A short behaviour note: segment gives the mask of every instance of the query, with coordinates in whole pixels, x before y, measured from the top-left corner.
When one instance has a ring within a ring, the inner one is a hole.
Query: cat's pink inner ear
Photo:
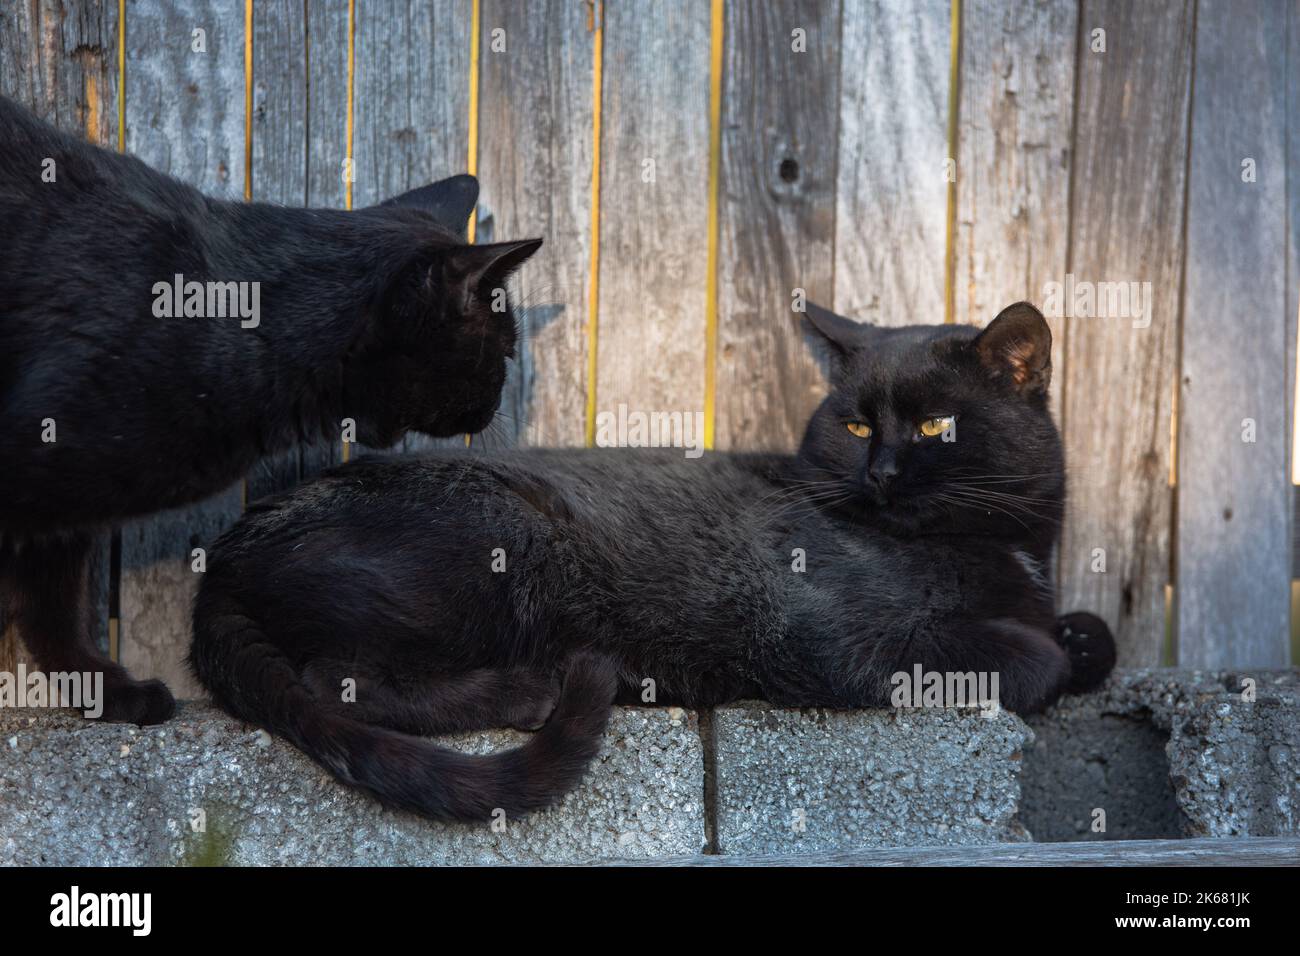
[[[1024,392],[1045,392],[1050,382],[1051,364],[1051,330],[1042,314],[1030,303],[1020,302],[1006,308],[975,338],[975,345],[984,364],[996,374],[1006,375],[1017,390]]]

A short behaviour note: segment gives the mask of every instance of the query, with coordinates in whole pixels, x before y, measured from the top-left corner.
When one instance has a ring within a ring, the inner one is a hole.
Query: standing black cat
[[[259,457],[310,439],[339,436],[344,419],[353,419],[361,442],[388,446],[409,429],[440,436],[482,429],[496,410],[516,327],[501,285],[542,241],[466,246],[460,236],[478,195],[475,179],[461,175],[354,213],[213,200],[131,157],[100,149],[58,131],[0,96],[0,441],[0,599],[43,670],[105,672],[104,719],[158,722],[171,714],[173,698],[159,681],[135,682],[90,643],[85,598],[89,536],[95,527],[205,498],[236,482]]]
[[[598,749],[610,705],[617,698],[637,703],[645,680],[654,680],[658,702],[703,707],[752,696],[791,706],[886,707],[897,672],[997,672],[1002,704],[1021,712],[1040,710],[1064,691],[1092,688],[1113,665],[1114,645],[1104,624],[1088,613],[1056,618],[1049,566],[1064,501],[1063,452],[1046,404],[1051,336],[1038,310],[1024,303],[1009,307],[983,333],[964,326],[871,329],[818,310],[812,323],[834,353],[838,370],[832,391],[812,417],[798,455],[712,454],[690,461],[677,452],[577,450],[359,461],[249,512],[215,547],[196,602],[192,663],[199,679],[227,711],[285,736],[344,780],[394,805],[438,818],[483,819],[498,807],[513,815],[544,807],[573,787]],[[505,725],[541,729],[527,745],[495,756],[470,756],[439,747],[415,735]],[[342,698],[353,680],[355,703]]]

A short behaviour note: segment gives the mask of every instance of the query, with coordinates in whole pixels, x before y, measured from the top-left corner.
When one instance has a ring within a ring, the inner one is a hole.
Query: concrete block
[[[1029,719],[1037,739],[1026,751],[1020,819],[1039,841],[1175,837],[1300,836],[1300,671],[1204,672],[1170,669],[1118,671],[1097,694],[1065,698],[1049,712]],[[1105,832],[1093,832],[1092,823],[1097,808],[1105,810]],[[1254,681],[1255,700],[1243,696],[1245,679]]]
[[[714,712],[712,733],[716,762],[716,837],[721,853],[756,855],[866,847],[977,844],[1028,838],[1013,821],[1019,796],[1018,778],[1022,748],[1032,735],[1022,720],[1004,711],[991,718],[966,710],[867,711],[791,710],[750,703],[721,708]]]
[[[201,704],[186,704],[169,724],[149,728],[91,723],[65,711],[0,710],[0,865],[149,865],[182,863],[379,865],[472,864],[682,856],[701,852],[705,840],[702,748],[695,714],[678,709],[619,708],[611,719],[606,744],[584,783],[557,808],[494,831],[491,825],[445,825],[382,809],[373,799],[338,784],[292,746]],[[444,742],[468,751],[481,752],[517,745],[525,736],[511,731],[467,734]],[[190,822],[199,810],[205,815],[205,833],[194,833]]]

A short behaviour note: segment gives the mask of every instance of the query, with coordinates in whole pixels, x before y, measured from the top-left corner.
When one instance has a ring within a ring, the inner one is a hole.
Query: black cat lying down
[[[690,461],[679,451],[557,450],[358,461],[278,499],[258,504],[216,544],[196,604],[192,667],[221,707],[286,737],[345,781],[395,806],[443,819],[485,819],[499,808],[512,816],[547,806],[575,786],[598,749],[612,702],[640,702],[645,680],[654,682],[657,702],[703,707],[749,697],[791,706],[888,707],[895,672],[998,673],[1002,705],[1026,713],[1100,682],[1115,660],[1107,626],[1088,613],[1055,618],[1049,566],[1064,501],[1063,453],[1046,402],[1051,332],[1034,307],[1018,303],[981,332],[963,325],[874,330],[820,311],[811,319],[837,360],[834,388],[811,419],[798,454],[712,454]],[[417,735],[506,725],[540,730],[524,747],[475,757],[441,748]]]
[[[90,638],[87,582],[92,533],[121,521],[200,500],[233,485],[261,457],[318,438],[336,438],[349,418],[363,443],[386,447],[408,430],[446,436],[485,427],[496,410],[517,331],[508,301],[496,295],[508,275],[539,247],[542,240],[469,247],[462,237],[479,191],[474,178],[460,175],[355,212],[215,200],[135,159],[88,144],[49,126],[12,101],[0,96],[0,465],[0,630],[7,613],[43,670],[104,673],[104,719],[155,723],[172,714],[173,698],[159,681],[136,681],[97,650]]]

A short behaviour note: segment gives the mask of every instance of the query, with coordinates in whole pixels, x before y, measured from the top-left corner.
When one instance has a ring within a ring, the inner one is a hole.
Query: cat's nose
[[[868,467],[868,478],[875,487],[882,490],[886,488],[898,474],[898,464],[893,452],[882,447]]]

